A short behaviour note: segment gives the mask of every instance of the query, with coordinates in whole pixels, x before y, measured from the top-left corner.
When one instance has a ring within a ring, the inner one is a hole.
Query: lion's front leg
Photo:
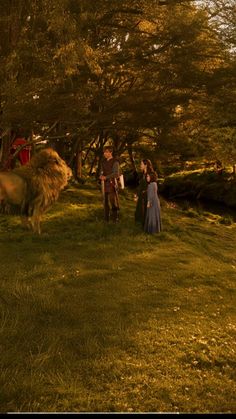
[[[30,230],[32,229],[32,226],[30,220],[27,216],[21,216],[20,219],[21,217],[21,222],[23,227],[25,227]]]
[[[33,215],[31,218],[31,224],[33,232],[39,234],[40,236],[41,232],[41,215],[37,214],[38,215]]]
[[[33,232],[39,234],[40,236],[41,232],[41,221],[43,213],[44,212],[42,208],[43,208],[43,199],[42,195],[39,194],[31,203],[29,207],[29,214],[32,214],[30,220]]]

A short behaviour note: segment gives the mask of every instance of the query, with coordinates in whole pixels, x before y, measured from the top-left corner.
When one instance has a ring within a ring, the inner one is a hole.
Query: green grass
[[[117,225],[104,224],[101,197],[96,185],[89,182],[82,186],[71,186],[61,194],[60,199],[45,216],[40,237],[23,230],[17,217],[0,217],[0,266],[1,270],[0,297],[0,407],[2,412],[189,412],[197,413],[236,412],[235,370],[236,358],[235,288],[236,272],[236,226],[235,222],[222,223],[222,217],[208,212],[199,212],[190,207],[183,209],[162,200],[163,232],[153,236],[146,235],[134,223],[134,204],[131,191],[125,190],[121,196],[121,222]]]

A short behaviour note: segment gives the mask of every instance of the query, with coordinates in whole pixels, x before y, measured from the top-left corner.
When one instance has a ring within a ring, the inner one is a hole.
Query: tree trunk
[[[81,179],[82,177],[82,145],[80,141],[78,144],[78,146],[76,151],[75,160],[75,175],[77,179]]]
[[[9,163],[10,154],[10,150],[12,142],[13,142],[14,138],[10,129],[9,129],[3,134],[2,138],[1,153],[0,168],[3,169],[9,169],[10,161]]]
[[[103,148],[106,143],[107,139],[107,134],[104,134],[104,133],[102,130],[99,136],[98,146],[95,158],[97,162],[96,177],[98,179],[100,172],[102,159],[103,157]],[[95,161],[94,162],[95,164]]]
[[[93,172],[94,167],[98,160],[98,158],[96,154],[95,155],[95,156],[92,162],[90,167],[89,174],[91,176]],[[98,172],[96,169],[96,177],[98,176]]]
[[[132,168],[135,173],[137,172],[135,162],[133,157],[132,146],[133,145],[128,145],[128,152]]]

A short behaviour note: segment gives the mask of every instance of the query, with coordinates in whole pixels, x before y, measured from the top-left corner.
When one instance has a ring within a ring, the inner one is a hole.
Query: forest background
[[[99,170],[103,146],[108,143],[113,144],[115,151],[128,170],[135,170],[140,157],[151,157],[159,173],[169,174],[177,162],[197,161],[208,162],[220,161],[221,166],[231,165],[234,170],[236,148],[235,121],[236,98],[235,91],[235,3],[231,0],[198,1],[168,0],[108,1],[68,0],[51,1],[47,0],[4,0],[1,4],[1,28],[0,53],[1,57],[0,82],[1,115],[0,120],[2,145],[1,154],[1,164],[3,168],[9,156],[10,145],[17,135],[24,136],[34,143],[41,139],[57,148],[74,170],[75,176],[79,178],[85,173],[89,175]]]

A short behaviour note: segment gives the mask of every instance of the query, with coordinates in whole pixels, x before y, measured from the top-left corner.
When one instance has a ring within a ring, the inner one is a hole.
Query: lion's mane
[[[19,167],[8,173],[0,173],[0,198],[3,204],[14,207],[18,207],[20,213],[28,218],[31,218],[31,224],[34,231],[40,232],[40,221],[43,214],[58,198],[61,190],[65,188],[71,175],[71,170],[54,149],[46,148],[35,154],[27,165]]]

